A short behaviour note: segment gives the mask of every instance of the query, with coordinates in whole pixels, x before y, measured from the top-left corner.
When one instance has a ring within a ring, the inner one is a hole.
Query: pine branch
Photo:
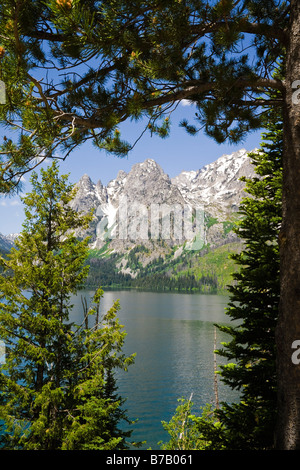
[[[191,25],[190,32],[199,38],[204,36],[204,35],[218,31],[224,27],[238,31],[243,33],[247,33],[257,35],[261,35],[265,37],[272,38],[280,40],[283,44],[287,44],[288,40],[288,31],[280,28],[275,25],[266,24],[258,23],[252,23],[247,21],[243,18],[241,21],[231,20],[222,20],[211,23],[205,24]]]
[[[193,80],[184,84],[184,89],[172,92],[169,92],[163,95],[148,101],[144,104],[145,109],[149,108],[159,106],[168,102],[174,102],[179,100],[186,99],[194,95],[201,94],[213,91],[216,89],[216,83]],[[270,79],[258,78],[256,79],[239,79],[235,82],[234,87],[239,88],[244,88],[251,87],[252,90],[256,90],[260,88],[267,88],[279,90],[283,92],[286,89],[283,81],[276,79]],[[254,99],[247,102],[247,105],[251,104],[260,106],[269,102],[267,99],[260,102],[256,99]]]

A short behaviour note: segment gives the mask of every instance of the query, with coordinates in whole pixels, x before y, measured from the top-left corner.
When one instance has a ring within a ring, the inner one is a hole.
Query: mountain
[[[242,198],[244,194],[244,183],[239,180],[243,176],[250,177],[254,176],[254,169],[246,150],[242,149],[229,155],[223,155],[216,161],[196,171],[184,171],[177,176],[171,179],[154,160],[148,159],[141,163],[135,164],[127,175],[123,170],[105,187],[100,180],[95,184],[88,175],[84,175],[77,184],[77,195],[72,203],[72,207],[85,213],[89,210],[94,209],[94,219],[89,232],[92,243],[92,248],[100,249],[109,242],[110,250],[121,252],[139,243],[151,247],[154,241],[161,235],[162,221],[169,217],[172,225],[170,235],[163,238],[167,245],[171,246],[183,244],[196,236],[195,225],[189,232],[188,236],[184,233],[179,233],[175,212],[182,224],[185,216],[191,221],[195,215],[196,211],[204,213],[206,221],[205,236],[206,243],[217,243],[217,237],[223,239],[223,225],[234,221]],[[163,220],[161,213],[163,209],[169,212]],[[155,223],[157,224],[153,234]]]
[[[17,235],[18,234],[11,234],[6,236],[0,233],[0,252],[3,253],[9,253],[14,244],[14,241]]]
[[[195,171],[183,171],[174,178],[170,178],[152,158],[132,166],[129,172],[119,171],[116,177],[105,186],[100,179],[95,184],[88,174],[84,174],[76,185],[77,193],[71,204],[74,210],[85,213],[93,209],[93,220],[88,230],[84,232],[77,232],[78,237],[90,236],[90,273],[87,283],[87,287],[134,287],[155,289],[196,290],[207,292],[216,292],[223,291],[231,280],[231,274],[235,269],[234,262],[227,256],[231,252],[237,252],[242,248],[242,242],[231,229],[239,216],[238,211],[240,203],[245,194],[244,190],[245,184],[239,179],[243,176],[249,178],[255,175],[254,167],[245,148],[231,154],[223,155],[214,162]],[[0,251],[7,254],[13,245],[17,234],[6,236],[0,234]]]
[[[104,278],[111,285],[129,284],[140,285],[142,279],[158,279],[161,274],[165,283],[192,272],[194,277],[204,276],[207,282],[216,282],[209,278],[213,270],[203,263],[203,256],[209,251],[214,250],[224,256],[224,262],[217,261],[218,273],[226,263],[227,249],[240,250],[240,242],[232,231],[233,224],[237,220],[239,204],[244,196],[244,184],[239,178],[254,176],[254,168],[245,148],[228,155],[223,155],[214,162],[196,171],[183,171],[176,177],[170,178],[152,158],[133,165],[129,172],[119,171],[117,177],[104,186],[101,181],[94,183],[88,175],[83,175],[77,185],[77,193],[71,207],[85,213],[93,208],[94,216],[88,234],[91,238],[91,251],[90,264],[93,278],[102,283]],[[82,233],[78,236],[87,235]],[[223,246],[227,247],[224,252]]]
[[[225,220],[233,212],[238,211],[239,205],[244,195],[244,183],[240,181],[241,176],[252,177],[254,174],[254,169],[250,159],[248,153],[244,148],[238,151],[228,155],[222,155],[219,159],[197,171],[186,172],[184,171],[179,175],[172,179],[172,183],[177,186],[186,200],[191,200],[203,206],[212,216],[216,217],[220,220]]]

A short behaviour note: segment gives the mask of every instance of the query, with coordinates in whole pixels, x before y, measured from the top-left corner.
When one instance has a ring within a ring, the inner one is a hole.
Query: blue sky
[[[170,177],[174,177],[184,170],[197,170],[214,161],[222,155],[231,153],[241,148],[245,148],[249,151],[260,145],[261,131],[249,134],[245,141],[235,146],[227,144],[219,145],[213,140],[200,133],[194,137],[188,135],[186,131],[178,126],[181,119],[185,117],[192,120],[194,113],[193,106],[180,104],[171,117],[171,132],[169,138],[163,139],[156,136],[152,137],[147,133],[143,136],[126,158],[118,158],[96,149],[89,142],[75,151],[60,165],[61,174],[70,173],[69,180],[75,184],[83,174],[88,174],[95,183],[100,179],[105,186],[111,180],[115,178],[119,170],[129,171],[135,163],[142,162],[148,158],[154,159]],[[6,235],[10,233],[17,233],[21,230],[24,217],[23,207],[19,197],[0,197],[0,233]],[[139,137],[142,125],[128,121],[121,128],[123,138],[131,143]],[[28,183],[30,176],[27,174],[23,192],[29,191],[30,187]]]

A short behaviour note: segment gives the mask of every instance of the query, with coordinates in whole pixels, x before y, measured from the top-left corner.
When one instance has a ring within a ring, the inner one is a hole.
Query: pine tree
[[[79,215],[69,205],[75,193],[72,185],[68,184],[66,175],[60,176],[57,164],[53,163],[48,169],[41,171],[41,182],[35,172],[31,178],[32,190],[24,199],[26,219],[15,246],[7,258],[0,258],[4,271],[0,281],[0,336],[6,347],[6,360],[1,369],[1,388],[0,419],[2,423],[1,442],[5,449],[45,450],[95,448],[99,449],[116,448],[126,448],[125,440],[130,433],[119,430],[119,423],[127,417],[122,410],[123,400],[117,396],[114,375],[115,368],[127,368],[134,358],[124,356],[121,352],[125,334],[116,316],[119,306],[116,302],[107,314],[99,319],[99,304],[103,292],[100,288],[95,294],[94,303],[85,313],[85,320],[82,325],[76,325],[70,318],[72,310],[71,295],[77,293],[88,273],[88,268],[85,264],[88,252],[88,239],[79,240],[75,235],[76,230],[88,227],[92,215]],[[88,317],[94,320],[94,325],[89,327]]]
[[[235,282],[229,288],[230,300],[227,314],[234,322],[233,326],[218,325],[219,329],[231,337],[217,352],[220,356],[224,356],[229,363],[221,366],[219,373],[222,381],[232,389],[240,392],[240,400],[236,403],[222,403],[219,409],[204,410],[202,417],[192,416],[189,411],[189,424],[187,424],[187,436],[193,436],[187,445],[206,450],[261,450],[272,449],[274,445],[274,430],[276,425],[277,393],[276,349],[275,335],[279,309],[280,291],[279,268],[280,264],[279,255],[278,237],[282,219],[282,166],[283,134],[282,117],[278,110],[269,112],[266,117],[266,131],[262,136],[263,140],[260,151],[250,154],[257,175],[253,178],[242,178],[246,183],[245,192],[249,195],[244,197],[239,210],[241,219],[234,230],[243,242],[243,250],[239,253],[230,255],[238,267],[233,277]],[[172,438],[167,446],[171,446],[174,439],[172,423],[178,421],[180,414],[178,409],[176,414],[171,422],[165,426],[170,432]],[[183,402],[184,407],[188,406],[188,402]]]
[[[146,118],[145,128],[164,137],[169,133],[171,112],[182,99],[192,100],[197,108],[195,126],[183,119],[182,124],[192,135],[202,130],[220,143],[226,141],[238,143],[247,133],[262,126],[261,107],[280,108],[283,113],[283,173],[282,196],[283,204],[280,244],[281,297],[276,339],[278,371],[278,416],[276,443],[277,449],[300,449],[300,369],[291,359],[291,346],[300,336],[300,304],[299,299],[300,267],[300,197],[299,192],[300,132],[299,82],[300,72],[300,4],[298,0],[240,0],[219,0],[211,2],[204,0],[157,0],[131,2],[111,0],[105,2],[72,0],[26,1],[2,0],[0,4],[0,25],[2,32],[0,50],[0,78],[6,85],[6,103],[0,107],[0,120],[15,134],[4,135],[0,150],[0,190],[6,193],[18,189],[22,176],[45,158],[54,158],[58,150],[64,158],[82,143],[91,139],[98,148],[124,155],[132,147],[120,138],[119,124],[128,119]],[[285,80],[272,77],[278,59],[285,55]],[[279,90],[276,99],[268,97],[269,90]],[[20,132],[15,140],[16,128]]]
[[[240,209],[241,220],[235,231],[245,244],[240,254],[231,255],[239,268],[234,277],[235,283],[229,287],[230,301],[227,313],[233,321],[237,321],[238,326],[218,326],[232,337],[218,352],[228,360],[229,364],[221,367],[221,379],[233,389],[239,390],[241,394],[239,403],[223,405],[216,415],[224,430],[215,441],[223,442],[224,448],[235,449],[271,449],[274,445],[274,430],[276,425],[277,393],[276,344],[275,336],[278,317],[280,294],[280,265],[278,239],[282,218],[282,168],[283,134],[282,115],[277,111],[268,112],[263,140],[259,153],[251,153],[257,176],[252,179],[243,178],[246,183],[246,192],[250,195],[243,199]]]
[[[19,187],[22,174],[37,165],[36,157],[53,158],[58,153],[65,157],[85,141],[92,141],[97,148],[122,156],[128,153],[135,143],[128,143],[120,132],[120,126],[126,119],[145,120],[144,131],[164,137],[169,135],[172,112],[180,100],[187,99],[193,101],[197,109],[194,126],[183,119],[182,124],[190,133],[196,134],[199,127],[219,142],[227,140],[236,144],[248,132],[261,126],[259,107],[263,102],[271,106],[282,104],[285,85],[282,81],[271,79],[274,62],[286,47],[289,37],[287,30],[289,10],[285,1],[279,2],[272,0],[262,3],[255,0],[236,2],[230,0],[211,2],[204,0],[175,1],[171,0],[155,0],[134,2],[109,0],[104,2],[72,0],[28,1],[16,4],[14,0],[2,0],[0,4],[0,26],[3,32],[0,47],[0,78],[6,85],[6,104],[0,107],[0,117],[7,129],[19,129],[19,140],[7,133],[0,148],[0,190],[6,193]],[[273,88],[282,90],[276,101],[268,100],[262,92]]]

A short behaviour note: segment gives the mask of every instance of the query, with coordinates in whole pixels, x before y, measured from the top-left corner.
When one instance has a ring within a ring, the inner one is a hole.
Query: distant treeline
[[[109,258],[92,258],[89,260],[90,270],[89,275],[85,284],[85,288],[93,288],[98,286],[114,288],[112,287],[136,288],[163,291],[194,291],[216,293],[218,290],[218,281],[216,276],[204,275],[198,278],[191,274],[173,275],[169,272],[153,272],[152,268],[143,270],[134,279],[128,274],[121,273],[116,266],[116,260],[113,256]]]

